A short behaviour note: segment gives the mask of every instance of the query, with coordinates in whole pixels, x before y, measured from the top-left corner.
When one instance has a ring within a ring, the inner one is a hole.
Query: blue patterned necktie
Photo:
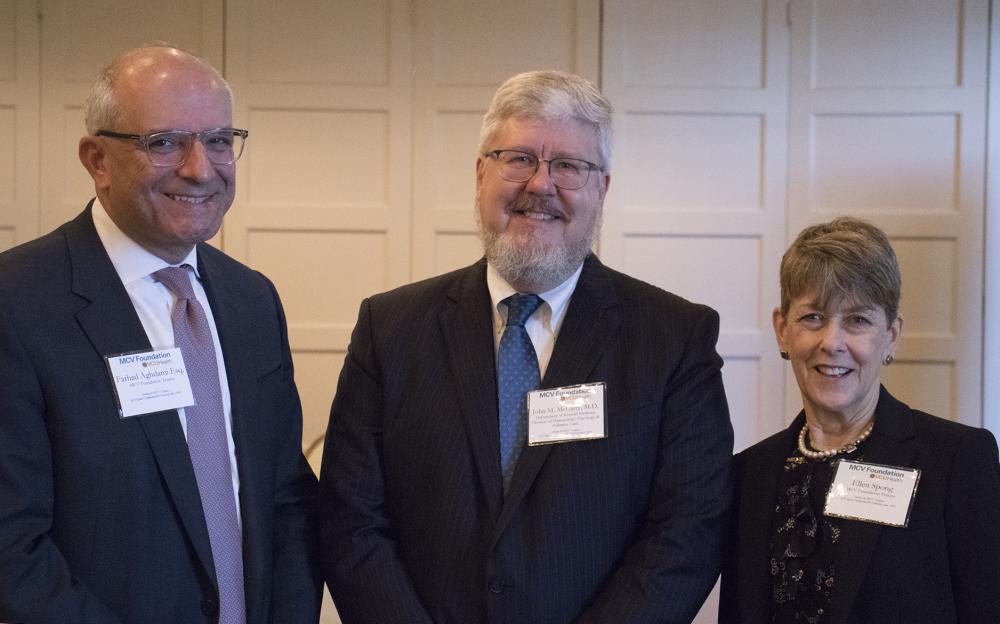
[[[526,437],[527,429],[527,392],[538,388],[541,380],[536,352],[523,324],[543,302],[536,294],[515,294],[502,301],[507,304],[507,318],[505,330],[500,340],[498,351],[499,426],[500,438],[500,462],[503,481],[503,491],[507,491]]]
[[[233,488],[229,449],[214,342],[205,311],[195,296],[188,272],[189,264],[178,267],[168,267],[153,273],[154,280],[164,284],[177,298],[171,317],[174,334],[175,347],[181,349],[196,405],[185,408],[185,415],[189,450],[208,531],[219,591],[219,624],[243,624],[245,620],[245,597],[241,533]]]

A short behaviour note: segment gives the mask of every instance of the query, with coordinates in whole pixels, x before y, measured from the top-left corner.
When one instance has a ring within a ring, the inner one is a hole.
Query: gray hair
[[[570,73],[553,70],[525,72],[514,76],[503,83],[496,92],[483,121],[480,132],[480,154],[484,152],[501,124],[509,119],[535,119],[550,121],[574,119],[592,125],[596,132],[601,169],[606,172],[610,170],[612,151],[612,106],[591,81]]]
[[[160,50],[173,50],[181,53],[187,58],[205,69],[216,77],[224,87],[231,105],[233,101],[233,93],[228,83],[223,77],[206,59],[185,49],[163,42],[154,42],[124,52],[115,58],[100,71],[96,80],[91,86],[84,104],[84,119],[87,132],[92,135],[101,130],[110,130],[116,128],[124,113],[119,106],[115,98],[118,79],[123,69],[139,54],[150,53]]]
[[[853,217],[841,217],[830,222],[807,227],[799,235],[783,256],[780,267],[781,313],[786,316],[792,300],[800,296],[815,294],[819,308],[825,308],[832,303],[844,300],[866,305],[876,304],[885,310],[887,324],[891,325],[897,317],[901,290],[901,277],[897,258],[885,233],[873,224]]]

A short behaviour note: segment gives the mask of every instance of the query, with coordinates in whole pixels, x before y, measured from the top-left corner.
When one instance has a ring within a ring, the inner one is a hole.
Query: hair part
[[[217,79],[224,88],[231,106],[233,102],[233,93],[228,83],[217,69],[204,58],[190,51],[165,42],[153,42],[121,53],[100,70],[97,78],[91,86],[84,104],[84,119],[87,132],[92,135],[101,130],[111,130],[117,128],[125,113],[118,104],[115,97],[119,79],[124,69],[140,55],[169,50],[174,51],[203,68]]]
[[[804,295],[816,295],[815,305],[824,309],[843,302],[865,305],[878,305],[884,310],[888,327],[897,319],[901,289],[901,278],[897,257],[885,233],[873,224],[853,217],[842,217],[829,222],[805,228],[784,254],[780,268],[781,314],[786,317],[792,300]]]
[[[554,70],[526,72],[513,76],[502,84],[496,92],[481,126],[479,151],[482,155],[501,125],[509,119],[534,119],[546,121],[576,120],[591,125],[596,135],[601,169],[605,172],[610,171],[612,152],[612,106],[593,83],[579,76],[566,72]]]

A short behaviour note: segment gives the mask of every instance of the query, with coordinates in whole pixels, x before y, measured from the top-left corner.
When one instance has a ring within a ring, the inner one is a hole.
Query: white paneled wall
[[[792,0],[788,224],[790,235],[806,225],[850,213],[872,220],[889,234],[901,262],[903,334],[895,365],[885,371],[885,384],[901,399],[930,412],[974,425],[982,425],[982,297],[987,65],[989,1],[883,0],[879,2]],[[788,408],[799,403],[797,393],[787,392]]]
[[[609,0],[605,5],[603,89],[617,108],[616,153],[601,245],[604,259],[626,272],[717,309],[721,317],[720,351],[726,361],[724,376],[739,449],[780,428],[784,417],[780,398],[781,368],[774,345],[770,313],[777,300],[777,266],[785,244],[788,32],[783,2],[710,0],[664,1]]]
[[[245,183],[226,221],[223,249],[260,270],[276,281],[285,306],[304,410],[304,445],[309,447],[322,437],[336,381],[362,297],[409,282],[411,222],[412,30],[410,7],[402,0],[333,3],[317,0],[290,3],[237,0],[226,3],[226,74],[237,96],[236,115],[252,134],[239,173]]]
[[[285,302],[305,419],[304,441],[318,470],[318,447],[358,306],[364,296],[468,264],[481,254],[473,218],[474,171],[480,119],[497,84],[516,72],[547,67],[576,72],[599,83],[616,107],[616,148],[599,252],[605,263],[719,310],[724,374],[739,449],[779,429],[800,406],[798,392],[777,355],[771,331],[771,309],[778,303],[777,270],[782,251],[803,226],[850,212],[871,219],[890,233],[903,267],[905,324],[898,362],[884,372],[886,384],[904,399],[934,413],[973,424],[982,423],[983,244],[989,0],[553,0],[549,2],[464,0],[300,0],[178,0],[174,2],[91,0],[0,0],[0,249],[31,239],[75,215],[92,194],[92,183],[76,159],[85,90],[98,68],[121,50],[152,40],[167,40],[204,55],[225,73],[236,93],[235,122],[252,133],[238,171],[238,197],[215,244],[274,278]],[[714,622],[711,602],[697,621]],[[328,605],[324,621],[337,621]]]
[[[33,2],[25,0],[0,0],[0,250],[35,238],[39,233],[39,158],[38,154],[39,90],[38,40],[37,13]]]

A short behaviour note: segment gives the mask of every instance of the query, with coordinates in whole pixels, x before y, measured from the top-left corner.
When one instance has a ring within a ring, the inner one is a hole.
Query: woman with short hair
[[[882,369],[893,362],[903,324],[898,312],[901,280],[897,260],[885,234],[872,224],[849,217],[806,228],[785,253],[780,269],[781,305],[772,315],[780,356],[789,362],[802,395],[803,409],[789,427],[737,455],[738,493],[734,550],[724,572],[720,619],[721,623],[898,624],[1000,623],[1000,470],[996,441],[991,433],[922,413],[895,399],[881,384]]]

